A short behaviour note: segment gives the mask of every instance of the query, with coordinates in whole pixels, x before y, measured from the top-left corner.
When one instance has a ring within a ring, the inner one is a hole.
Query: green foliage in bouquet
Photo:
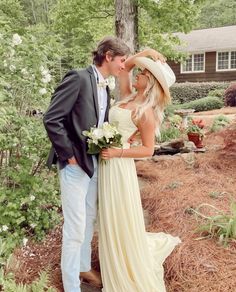
[[[88,149],[87,153],[92,154],[96,154],[100,153],[101,149],[105,148],[122,147],[122,135],[119,133],[115,124],[109,124],[108,122],[104,122],[102,126],[98,127],[91,127],[89,131],[83,131],[83,135],[87,137],[88,137]]]

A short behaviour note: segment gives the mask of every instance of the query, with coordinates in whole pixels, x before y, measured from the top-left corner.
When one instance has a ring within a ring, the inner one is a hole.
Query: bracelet
[[[120,154],[119,158],[121,158],[123,154],[124,149],[122,148],[121,154]]]

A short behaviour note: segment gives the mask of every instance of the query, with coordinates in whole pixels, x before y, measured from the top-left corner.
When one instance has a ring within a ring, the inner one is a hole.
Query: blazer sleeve
[[[66,74],[64,78],[57,88],[52,96],[51,103],[49,107],[44,116],[43,121],[50,140],[54,148],[59,160],[64,161],[70,158],[74,155],[71,141],[69,139],[67,130],[65,129],[64,122],[67,116],[71,111],[78,97],[80,89],[80,78],[78,72],[73,70]]]

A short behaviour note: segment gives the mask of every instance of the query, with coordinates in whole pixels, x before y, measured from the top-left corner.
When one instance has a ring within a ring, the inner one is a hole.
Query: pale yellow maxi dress
[[[166,291],[163,277],[163,268],[162,264],[167,256],[171,253],[175,246],[180,243],[180,239],[164,233],[149,233],[145,231],[144,220],[138,183],[134,159],[130,158],[113,158],[104,163],[100,163],[99,170],[99,255],[102,279],[103,283],[103,292],[162,292]],[[123,109],[116,105],[110,109],[109,118],[109,123],[118,122],[118,131],[122,134],[123,144],[123,148],[129,148],[128,139],[137,129],[131,118],[131,111],[127,109]]]

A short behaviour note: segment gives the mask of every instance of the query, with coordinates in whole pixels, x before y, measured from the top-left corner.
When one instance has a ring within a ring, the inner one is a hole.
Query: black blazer
[[[44,116],[43,121],[52,145],[47,162],[48,167],[59,161],[61,165],[66,165],[68,159],[74,156],[81,167],[91,178],[94,172],[92,156],[87,153],[87,138],[82,133],[82,131],[91,129],[89,128],[97,125],[99,116],[96,79],[95,78],[92,66],[91,66],[86,69],[80,70],[72,70],[67,73],[53,94],[50,105]],[[108,86],[107,88],[108,95],[107,108],[105,115],[105,121],[108,121],[108,113],[110,101],[110,96]]]

